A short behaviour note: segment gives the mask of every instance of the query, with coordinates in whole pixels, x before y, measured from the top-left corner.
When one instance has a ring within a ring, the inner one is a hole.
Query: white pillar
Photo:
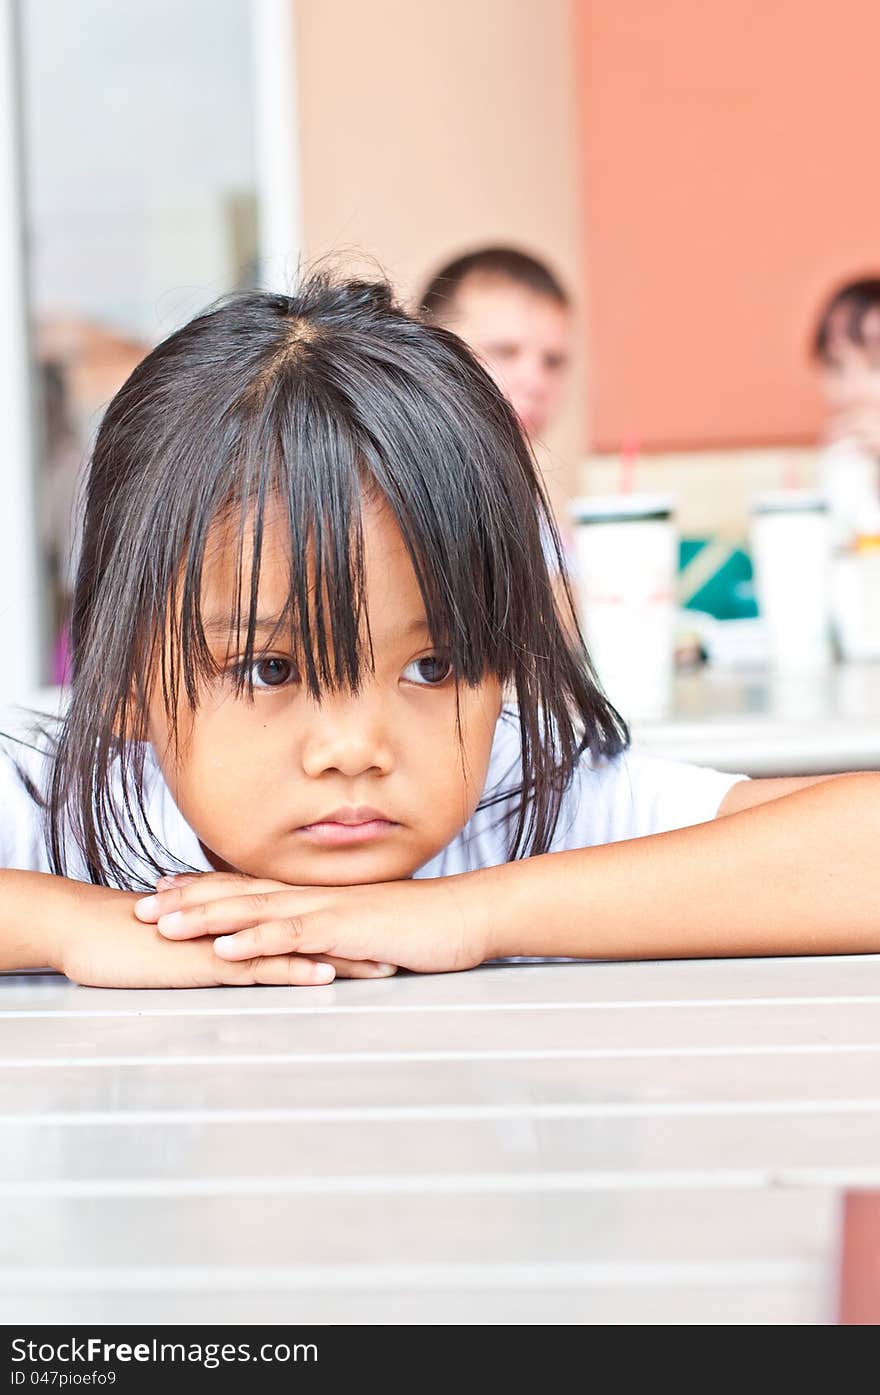
[[[259,237],[259,286],[264,289],[290,291],[296,280],[302,244],[302,219],[300,189],[298,88],[297,84],[295,10],[294,0],[253,0],[255,122]]]
[[[27,303],[18,92],[18,58],[14,0],[0,0],[0,308],[0,526],[0,702],[29,700],[40,682],[40,567],[37,539],[34,443],[32,437]]]

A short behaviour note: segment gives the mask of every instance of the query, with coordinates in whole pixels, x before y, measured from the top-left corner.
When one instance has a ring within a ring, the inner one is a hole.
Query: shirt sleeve
[[[673,761],[632,749],[614,759],[591,764],[587,759],[578,771],[567,796],[556,847],[595,846],[660,833],[712,820],[731,786],[748,777]]]
[[[0,868],[49,872],[49,862],[43,823],[43,809],[34,793],[40,781],[44,757],[23,743],[6,740],[0,747]]]

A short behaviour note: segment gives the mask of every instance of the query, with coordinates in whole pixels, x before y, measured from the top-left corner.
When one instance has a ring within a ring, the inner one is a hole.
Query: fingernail
[[[235,943],[235,936],[231,935],[227,935],[214,938],[213,944],[215,951],[223,955]]]
[[[159,903],[159,897],[155,895],[148,895],[138,900],[135,904],[135,912],[140,916],[148,918],[157,911]]]
[[[173,932],[181,927],[184,918],[181,912],[177,911],[161,916],[158,921],[158,926],[163,933]]]
[[[335,971],[331,965],[320,964],[315,966],[314,979],[316,983],[331,983],[335,977]]]
[[[389,976],[395,974],[397,971],[397,966],[385,963],[377,963],[375,967],[376,976]]]

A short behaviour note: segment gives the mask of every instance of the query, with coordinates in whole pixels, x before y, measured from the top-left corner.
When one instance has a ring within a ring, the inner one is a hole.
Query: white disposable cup
[[[603,688],[625,719],[656,719],[666,714],[671,704],[675,640],[677,552],[677,535],[673,520],[673,501],[666,496],[643,494],[586,496],[573,501],[569,510],[573,523],[580,618],[591,658]]]
[[[771,661],[780,670],[810,672],[827,666],[831,659],[830,634],[830,587],[831,531],[827,503],[820,492],[781,489],[754,497],[751,508],[751,543],[757,598],[767,631]]]
[[[850,438],[844,438],[833,443],[822,450],[819,456],[821,491],[828,504],[832,547],[846,548],[863,529],[865,523],[874,518],[880,505],[880,474],[877,459],[856,441]]]
[[[841,656],[845,661],[880,661],[880,550],[843,553],[833,558],[831,578],[832,620]]]

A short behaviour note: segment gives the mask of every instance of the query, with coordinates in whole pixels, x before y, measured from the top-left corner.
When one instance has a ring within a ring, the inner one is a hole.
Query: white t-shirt
[[[594,763],[584,756],[564,797],[560,819],[551,844],[552,851],[591,847],[675,829],[713,819],[729,787],[745,777],[674,762],[631,750],[617,758]],[[17,766],[22,768],[38,790],[46,785],[47,758],[28,746],[10,740],[0,748],[0,867],[49,872],[50,868],[42,811],[31,795]],[[515,798],[478,811],[447,847],[414,874],[420,878],[443,876],[503,863],[507,857]],[[145,770],[145,805],[149,829],[176,860],[167,870],[212,870],[195,834],[177,808],[154,759],[147,758]],[[516,713],[505,710],[497,726],[484,795],[517,787],[521,744]],[[67,874],[87,881],[86,871],[76,849],[71,845]],[[143,880],[150,884],[156,874],[143,862]]]

